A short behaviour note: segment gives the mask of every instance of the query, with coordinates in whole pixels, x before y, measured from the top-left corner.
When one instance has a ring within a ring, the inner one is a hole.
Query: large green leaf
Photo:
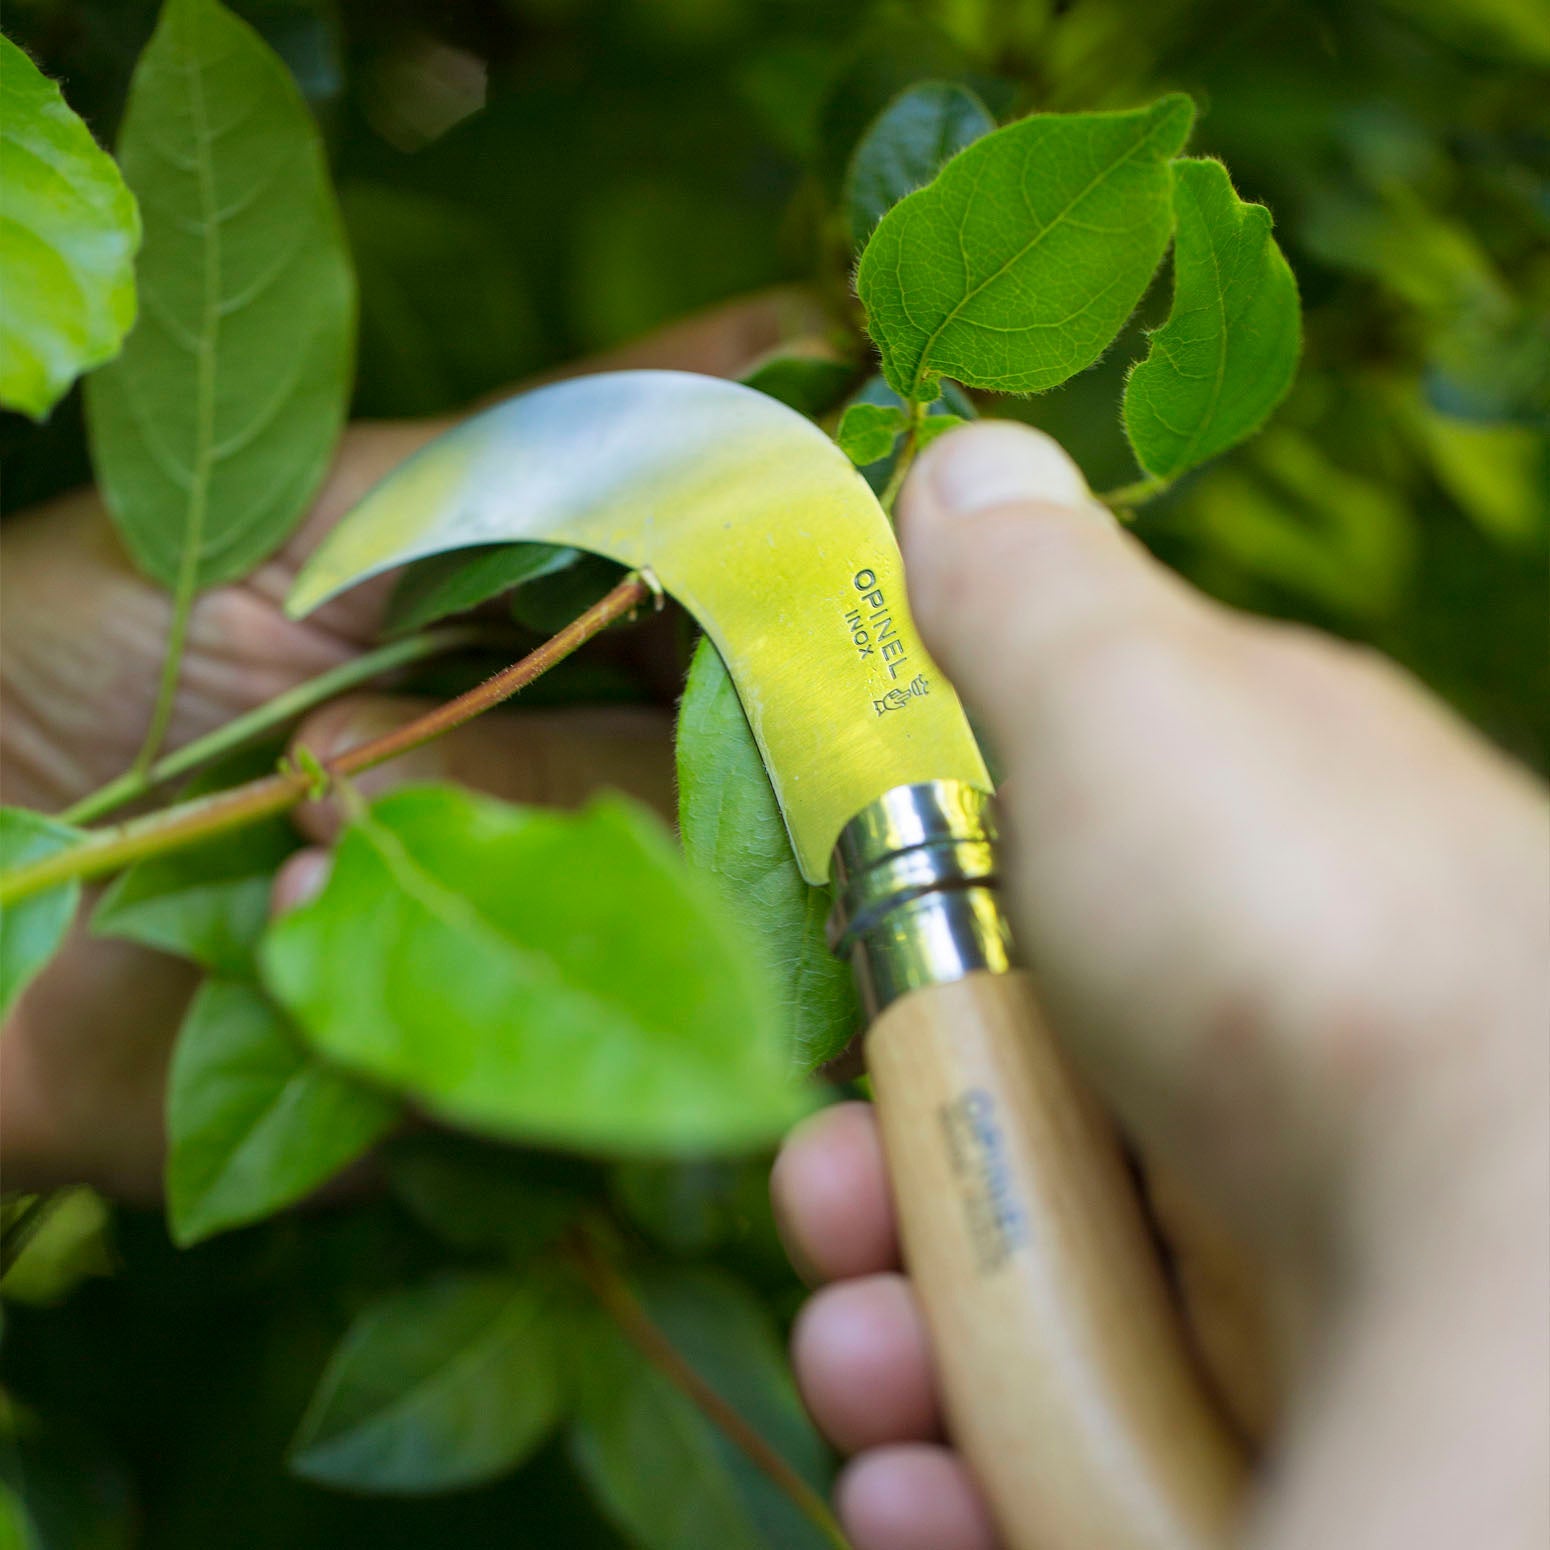
[[[1141,297],[1167,246],[1172,227],[1169,160],[1183,147],[1194,112],[1188,97],[1173,94],[1144,109],[1129,112],[1030,116],[978,140],[950,161],[934,181],[901,201],[881,221],[862,255],[857,284],[888,383],[906,400],[931,400],[943,375],[977,388],[1026,393],[1054,387],[1098,359]]]
[[[584,1352],[575,1364],[577,1390],[572,1453],[602,1507],[645,1550],[806,1550],[832,1543],[618,1331],[599,1317],[586,1324]],[[797,1402],[777,1339],[766,1315],[746,1289],[718,1273],[679,1270],[645,1275],[635,1287],[647,1314],[701,1378],[818,1492],[827,1484],[827,1455]]]
[[[1224,451],[1257,428],[1286,393],[1295,375],[1300,345],[1300,314],[1295,280],[1271,233],[1271,213],[1263,206],[1239,201],[1224,166],[1210,160],[1182,160],[1173,165],[1176,222],[1174,302],[1167,322],[1150,335],[1150,354],[1131,372],[1123,399],[1126,429],[1140,465],[1155,478],[1170,479]]]
[[[42,419],[77,376],[115,355],[136,314],[133,260],[141,233],[137,206],[111,158],[97,146],[84,124],[65,104],[58,90],[12,42],[0,36],[0,185],[5,191],[0,226],[0,374],[0,404]]]
[[[200,989],[186,1016],[174,1050],[168,1089],[169,1150],[166,1174],[168,1204],[174,1238],[185,1246],[222,1230],[262,1218],[309,1195],[379,1140],[398,1119],[397,1104],[324,1064],[300,1039],[262,992],[241,983],[210,980]]]
[[[61,945],[73,919],[80,895],[79,883],[71,881],[0,908],[0,1018],[4,1017],[27,984],[38,974]],[[80,832],[45,816],[20,808],[0,808],[0,872],[35,861],[70,847],[81,838]]]
[[[327,468],[349,399],[355,289],[318,132],[286,68],[249,27],[212,0],[166,0],[157,30],[136,68],[120,139],[119,162],[145,213],[145,247],[139,264],[141,316],[119,359],[90,379],[87,402],[94,466],[113,517],[141,569],[168,586],[201,587],[242,576],[281,542],[304,511]]]
[[[848,967],[830,952],[824,932],[832,891],[807,884],[798,869],[781,812],[729,674],[713,644],[705,637],[697,646],[680,709],[676,737],[681,839],[690,864],[714,876],[727,906],[761,945],[783,1000],[788,1041],[794,1056],[806,1070],[820,1065],[843,1049],[860,1021]]]
[[[495,1135],[588,1150],[650,1152],[753,1148],[774,1138],[806,1105],[788,1073],[773,991],[715,893],[687,869],[658,820],[620,799],[601,799],[578,815],[514,808],[450,787],[409,788],[384,797],[344,832],[328,883],[316,900],[278,921],[266,943],[265,977],[326,1056],[404,1092],[450,1121]]]
[[[978,97],[964,86],[942,82],[929,82],[911,87],[894,100],[870,126],[853,153],[846,179],[845,196],[854,241],[861,246],[890,207],[930,181],[953,155],[996,128],[995,121]]]
[[[539,1444],[557,1420],[560,1395],[557,1315],[544,1282],[499,1274],[457,1274],[389,1294],[363,1312],[334,1353],[302,1424],[291,1456],[293,1470],[318,1482],[380,1493],[413,1494],[452,1489],[486,1481],[515,1466]]]

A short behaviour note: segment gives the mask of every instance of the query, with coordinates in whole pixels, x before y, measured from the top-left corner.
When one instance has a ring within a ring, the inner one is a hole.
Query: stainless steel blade
[[[721,651],[757,739],[804,875],[812,882],[827,880],[832,849],[844,823],[888,789],[925,780],[956,779],[989,791],[989,776],[954,691],[924,651],[908,611],[901,561],[889,524],[866,482],[818,426],[763,394],[720,379],[673,372],[636,371],[577,378],[522,395],[465,422],[422,450],[374,488],[322,544],[298,579],[286,606],[294,617],[369,576],[433,553],[501,541],[542,541],[577,546],[653,572],[663,588],[693,614]]]

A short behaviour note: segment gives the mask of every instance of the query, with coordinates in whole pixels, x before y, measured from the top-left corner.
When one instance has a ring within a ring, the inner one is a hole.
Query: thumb
[[[1029,427],[1003,421],[972,426],[941,438],[922,455],[903,493],[899,517],[914,612],[929,648],[999,741],[1026,722],[1030,700],[1077,646],[1100,643],[1104,636],[1187,624],[1190,611],[1204,615],[1210,606],[1189,594],[1128,535],[1089,491],[1078,466],[1052,438]]]
[[[1221,1174],[1249,1122],[1241,1091],[1276,1079],[1244,1068],[1255,1056],[1212,1030],[1231,1023],[1232,986],[1257,981],[1260,952],[1250,922],[1267,906],[1259,879],[1274,872],[1254,824],[1261,750],[1276,731],[1254,716],[1241,684],[1242,627],[1159,565],[1091,496],[1076,465],[1049,436],[1001,421],[950,432],[924,453],[903,493],[898,519],[912,603],[925,644],[959,690],[1005,771],[999,809],[1006,842],[1004,881],[1021,956],[1038,970],[1042,1001],[1064,1042],[1140,1141],[1193,1175]],[[1301,1152],[1300,1116],[1280,1115],[1286,1152]],[[1198,1074],[1203,1066],[1217,1070],[1209,1120]],[[1231,1170],[1265,1187],[1265,1167]]]

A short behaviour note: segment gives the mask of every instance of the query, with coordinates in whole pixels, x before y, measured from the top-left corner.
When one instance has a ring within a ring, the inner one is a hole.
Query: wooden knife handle
[[[952,1436],[981,1483],[1009,1550],[1206,1550],[1227,1543],[1241,1494],[1244,1464],[1193,1368],[1116,1141],[1040,1019],[1027,974],[977,971],[955,981],[916,988],[884,1008],[866,1036],[866,1052],[893,1186],[906,1263],[925,1308]]]

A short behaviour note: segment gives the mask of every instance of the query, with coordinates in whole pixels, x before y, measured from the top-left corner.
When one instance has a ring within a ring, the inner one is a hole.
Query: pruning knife
[[[697,619],[724,659],[760,749],[805,879],[836,886],[830,941],[851,962],[868,1020],[865,1049],[908,1268],[926,1313],[952,1436],[978,1477],[1009,1550],[1193,1550],[1225,1543],[1234,1519],[1243,1465],[1190,1360],[1116,1142],[1041,1021],[1027,974],[1018,969],[999,894],[988,771],[953,688],[927,654],[909,614],[901,559],[887,519],[864,479],[816,424],[765,395],[726,380],[676,372],[630,371],[573,379],[516,397],[461,423],[386,476],[326,539],[297,580],[286,608],[299,617],[356,582],[419,558],[469,546],[528,540],[575,546],[647,571]]]

